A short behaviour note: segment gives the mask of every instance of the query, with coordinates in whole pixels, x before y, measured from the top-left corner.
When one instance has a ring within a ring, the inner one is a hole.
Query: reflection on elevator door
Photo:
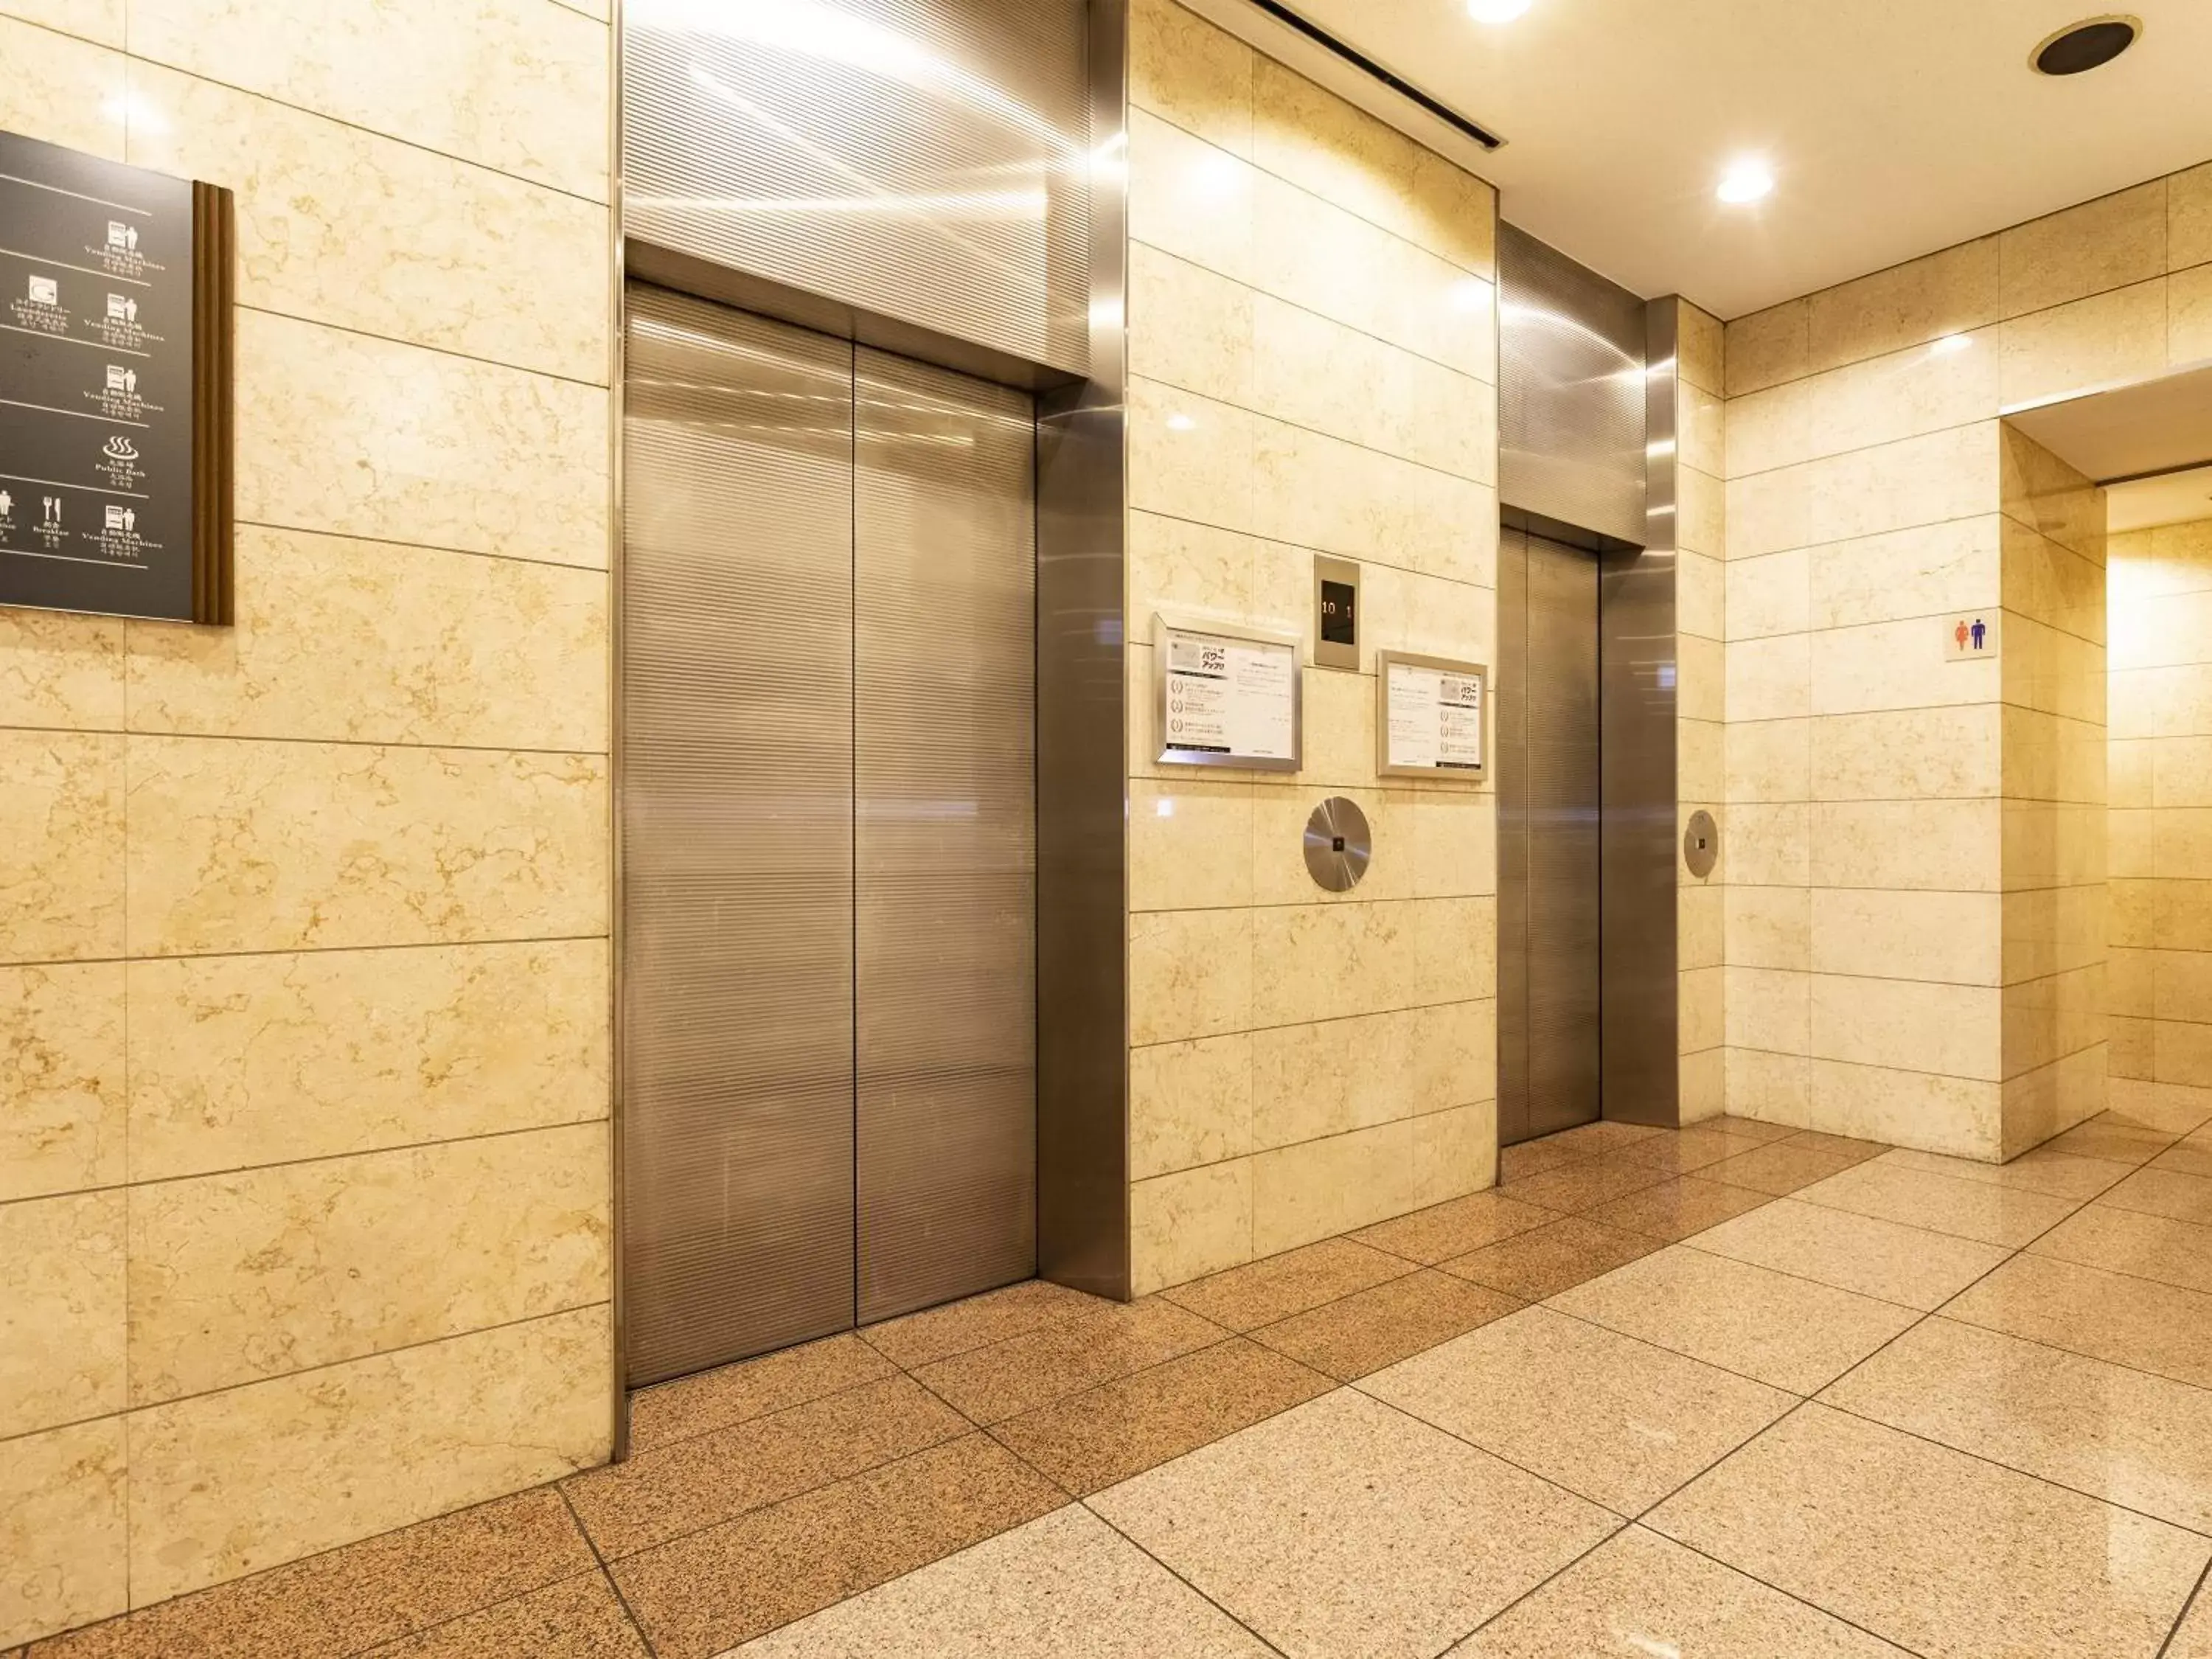
[[[624,1349],[632,1386],[666,1378],[1025,1277],[1034,1270],[1034,413],[1025,395],[661,290],[632,287],[627,345],[623,661]]]

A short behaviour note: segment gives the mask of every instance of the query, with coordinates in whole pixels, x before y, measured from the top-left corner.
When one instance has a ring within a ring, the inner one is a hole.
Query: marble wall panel
[[[0,969],[0,1055],[6,1056],[9,1073],[0,1095],[0,1202],[118,1184],[126,1177],[125,1010],[124,969],[120,963],[87,963]]]
[[[0,54],[10,69],[0,81],[0,127],[116,161],[124,160],[125,129],[118,116],[126,84],[127,62],[121,53],[79,35],[91,35],[119,48],[121,0],[99,0],[89,9],[70,0],[39,0],[30,16],[52,27],[36,27],[11,16],[0,16]],[[118,15],[111,33],[106,12],[110,8]],[[25,8],[18,0],[9,10],[20,14]],[[57,32],[65,26],[75,33]]]
[[[1966,333],[1996,321],[2001,314],[1999,238],[1987,237],[1860,277],[1814,295],[1808,299],[1808,368],[1814,372],[1853,363],[1950,335]]]
[[[1252,1159],[1252,1249],[1255,1257],[1273,1255],[1414,1209],[1413,1158],[1417,1120],[1401,1120],[1332,1138],[1255,1153]]]
[[[125,1405],[124,1201],[121,1193],[112,1190],[0,1204],[0,1439],[113,1413]]]
[[[1133,1049],[1131,1055],[1130,1107],[1131,1169],[1133,1181],[1243,1157],[1253,1146],[1254,1043],[1270,1034],[1237,1032],[1226,1036]]]
[[[1999,236],[2002,305],[2007,318],[2045,309],[2146,280],[2167,270],[2167,181],[2162,178],[2104,196],[2008,229]]]
[[[114,735],[0,729],[0,963],[118,957],[123,954],[123,876],[125,844],[125,739]]]
[[[1131,1188],[1133,1290],[1138,1296],[1243,1263],[1253,1259],[1252,1159],[1241,1158],[1137,1182]]]
[[[120,619],[12,609],[0,614],[0,726],[118,730],[124,726],[124,623]]]
[[[1128,80],[1130,104],[1248,160],[1252,154],[1253,85],[1256,56],[1248,46],[1169,0],[1137,0],[1128,9]]]
[[[21,1642],[124,1612],[128,1601],[125,1435],[122,1419],[110,1418],[11,1440],[0,1461],[0,1642]]]

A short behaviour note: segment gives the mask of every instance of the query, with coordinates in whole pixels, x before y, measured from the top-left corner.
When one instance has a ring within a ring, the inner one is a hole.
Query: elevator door
[[[1034,1269],[1034,617],[1033,415],[1026,396],[697,301],[636,285],[628,294],[621,695],[623,1352],[633,1386],[664,1379],[1027,1276]]]
[[[1597,556],[1510,527],[1502,532],[1498,584],[1498,790],[1500,832],[1499,1111],[1501,1145],[1540,1136],[1600,1118],[1600,811]]]

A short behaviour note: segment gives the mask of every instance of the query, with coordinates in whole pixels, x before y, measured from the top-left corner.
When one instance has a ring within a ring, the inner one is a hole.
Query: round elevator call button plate
[[[1311,812],[1304,830],[1304,853],[1306,866],[1316,884],[1331,892],[1348,891],[1359,882],[1370,860],[1372,848],[1370,829],[1361,808],[1351,799],[1340,796],[1326,799]]]

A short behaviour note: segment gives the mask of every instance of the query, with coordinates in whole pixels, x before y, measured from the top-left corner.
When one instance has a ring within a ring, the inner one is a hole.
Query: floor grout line
[[[1112,1532],[1218,1611],[1261,1644],[1268,1653],[1286,1657],[1284,1650],[1267,1639],[1263,1634],[1142,1542],[1096,1508],[1089,1498],[1077,1498],[1074,1502]]]
[[[612,1573],[611,1566],[580,1514],[576,1510],[565,1488],[556,1486],[556,1490],[567,1511],[597,1564],[599,1571],[609,1586],[624,1615],[650,1658],[657,1654],[657,1648],[620,1584]]]
[[[2158,1651],[2155,1659],[2166,1659],[2192,1611],[2200,1605],[2212,1608],[2212,1598],[2208,1598],[2207,1587],[2212,1581],[2212,1563],[2208,1563],[2189,1597],[2185,1598],[2181,1607]]]

